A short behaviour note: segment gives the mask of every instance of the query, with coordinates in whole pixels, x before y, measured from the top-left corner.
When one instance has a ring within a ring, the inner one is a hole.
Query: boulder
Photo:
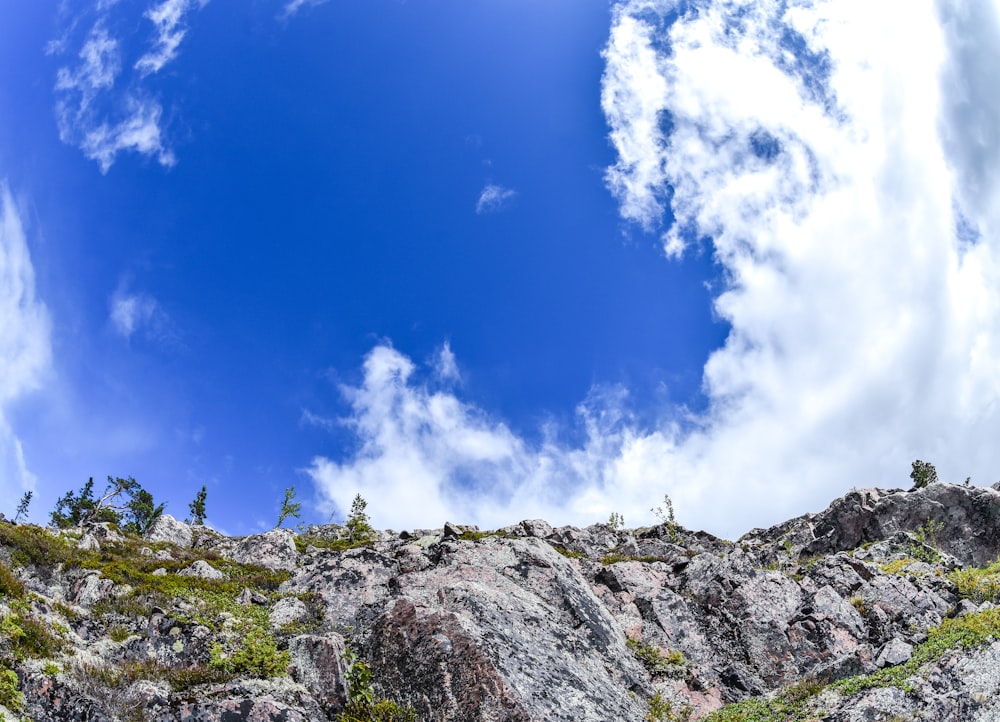
[[[244,564],[252,564],[274,570],[294,570],[299,554],[295,545],[295,533],[287,529],[274,529],[265,533],[248,536],[241,540],[229,554],[231,560]]]
[[[172,516],[164,513],[158,516],[145,535],[146,540],[152,542],[164,542],[187,548],[192,546],[193,534],[191,527],[187,524],[176,519]]]
[[[187,567],[177,573],[181,576],[191,576],[206,579],[221,579],[225,577],[224,573],[214,567],[205,560],[197,560]]]

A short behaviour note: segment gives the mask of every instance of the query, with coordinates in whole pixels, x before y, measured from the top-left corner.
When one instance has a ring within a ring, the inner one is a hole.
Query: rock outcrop
[[[986,567],[1000,555],[1000,490],[935,483],[918,491],[864,489],[846,494],[828,508],[730,542],[671,524],[629,531],[599,524],[583,529],[530,520],[492,532],[449,522],[438,530],[377,534],[375,540],[352,545],[343,526],[318,526],[299,536],[286,529],[234,540],[171,519],[156,523],[145,540],[119,536],[112,529],[54,531],[0,522],[0,665],[16,673],[16,690],[0,686],[0,704],[33,720],[335,720],[359,697],[384,698],[398,719],[470,721],[752,719],[826,719],[847,722],[881,719],[1000,720],[1000,590],[1000,566]]]

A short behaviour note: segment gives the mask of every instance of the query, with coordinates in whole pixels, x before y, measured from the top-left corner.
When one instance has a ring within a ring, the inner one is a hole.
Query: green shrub
[[[218,641],[212,646],[210,667],[228,674],[267,678],[285,675],[291,662],[289,652],[285,650],[279,651],[275,639],[267,632],[259,628],[254,628],[241,638],[236,649],[228,651]]]
[[[626,642],[627,646],[653,675],[674,675],[682,673],[687,663],[681,650],[670,650],[664,654],[659,647],[651,645],[645,645],[640,641],[629,638]]]
[[[673,702],[663,698],[662,693],[658,691],[654,696],[647,701],[647,712],[644,718],[645,722],[687,722],[691,717],[693,710],[689,705],[683,705],[675,711]]]
[[[0,561],[0,597],[15,599],[19,599],[24,597],[26,593],[24,585],[13,573],[11,569],[5,564]]]
[[[358,658],[352,650],[347,649],[342,658],[347,667],[346,679],[348,688],[347,703],[341,713],[337,718],[337,722],[417,722],[417,712],[410,707],[400,705],[389,700],[376,698],[370,667]]]
[[[955,584],[961,597],[968,599],[978,604],[988,601],[994,603],[1000,603],[1000,560],[983,569],[974,568],[957,570],[949,574],[948,578]]]
[[[16,673],[12,670],[4,668],[0,670],[0,704],[15,712],[20,710],[24,703],[24,697],[18,688],[18,678]]]

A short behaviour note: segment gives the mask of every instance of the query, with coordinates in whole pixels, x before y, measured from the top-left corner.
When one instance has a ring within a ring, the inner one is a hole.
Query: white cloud
[[[35,478],[27,467],[21,443],[6,417],[6,410],[11,402],[40,387],[51,365],[51,325],[46,307],[35,298],[34,273],[22,222],[7,184],[0,181],[0,497],[5,511],[12,509],[21,492],[34,488]]]
[[[158,72],[177,56],[179,46],[185,35],[186,29],[183,25],[184,15],[193,9],[202,9],[209,0],[163,0],[163,2],[149,9],[144,15],[156,26],[157,37],[154,47],[136,61],[135,68],[145,75]]]
[[[691,242],[709,243],[722,274],[713,308],[732,327],[725,344],[710,356],[703,371],[709,410],[692,419],[676,408],[664,413],[683,422],[641,429],[614,395],[580,407],[586,442],[573,448],[550,439],[533,445],[457,397],[416,384],[412,363],[390,348],[379,347],[367,358],[362,386],[346,389],[360,450],[342,461],[316,458],[309,471],[329,503],[344,511],[355,492],[367,496],[376,521],[399,526],[436,524],[445,518],[494,524],[540,514],[554,521],[595,521],[618,509],[631,524],[650,519],[648,509],[668,493],[675,501],[679,522],[729,536],[820,507],[855,485],[909,486],[909,463],[916,458],[932,460],[944,479],[990,483],[1000,476],[1000,453],[994,440],[1000,417],[1000,113],[993,81],[1000,73],[998,5],[967,2],[829,0],[811,3],[632,0],[615,7],[601,96],[618,161],[606,176],[624,217],[649,229],[662,228],[665,253],[680,258]]]
[[[456,382],[461,381],[461,374],[457,364],[455,355],[451,349],[449,342],[445,342],[433,362],[436,375],[441,381]]]
[[[501,210],[509,204],[517,194],[515,190],[495,184],[487,184],[481,192],[476,205],[476,213],[481,214],[497,212]]]
[[[122,283],[110,299],[109,319],[115,332],[127,339],[131,339],[134,334],[141,333],[146,337],[159,342],[176,342],[176,335],[170,317],[155,298],[145,293],[130,293]]]
[[[127,64],[122,42],[108,31],[112,11],[127,12],[112,2],[99,3],[95,9],[97,16],[81,45],[76,60],[56,72],[56,116],[61,140],[82,150],[85,156],[97,162],[103,173],[107,173],[121,152],[132,152],[154,158],[163,166],[171,166],[177,161],[165,138],[162,106],[150,84],[150,78],[177,57],[179,47],[186,33],[185,17],[205,6],[209,0],[165,0],[149,7],[143,16],[155,26],[154,40],[134,63]],[[81,17],[74,18],[62,36],[48,45],[47,52],[60,55],[73,46],[75,28],[83,22]]]
[[[321,5],[329,0],[289,0],[285,6],[281,17],[285,18],[289,18],[296,14],[301,9],[304,7],[309,7]]]

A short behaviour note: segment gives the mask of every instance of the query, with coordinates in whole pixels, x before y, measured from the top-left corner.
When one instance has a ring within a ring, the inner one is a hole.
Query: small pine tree
[[[131,499],[126,506],[126,516],[130,518],[122,527],[124,531],[141,536],[145,535],[155,521],[162,513],[165,507],[164,503],[156,505],[151,493],[139,487],[132,492]]]
[[[375,532],[366,513],[367,501],[358,493],[353,500],[350,513],[345,523],[349,533],[349,538],[352,543],[366,543],[374,540]]]
[[[617,531],[624,529],[624,518],[622,514],[618,512],[612,512],[609,517],[607,525],[610,529]]]
[[[291,486],[285,490],[284,499],[282,503],[277,524],[275,528],[280,528],[286,519],[290,517],[300,518],[301,503],[292,502],[296,495],[295,487]]]
[[[912,461],[912,466],[910,476],[914,483],[913,490],[923,489],[929,485],[938,482],[938,478],[936,470],[933,464],[919,460]]]
[[[206,507],[207,489],[204,485],[197,494],[195,498],[189,505],[190,516],[189,523],[195,525],[203,525],[206,517]]]
[[[19,521],[23,515],[27,520],[28,509],[33,496],[33,491],[26,491],[19,502],[14,519],[15,523]]]

